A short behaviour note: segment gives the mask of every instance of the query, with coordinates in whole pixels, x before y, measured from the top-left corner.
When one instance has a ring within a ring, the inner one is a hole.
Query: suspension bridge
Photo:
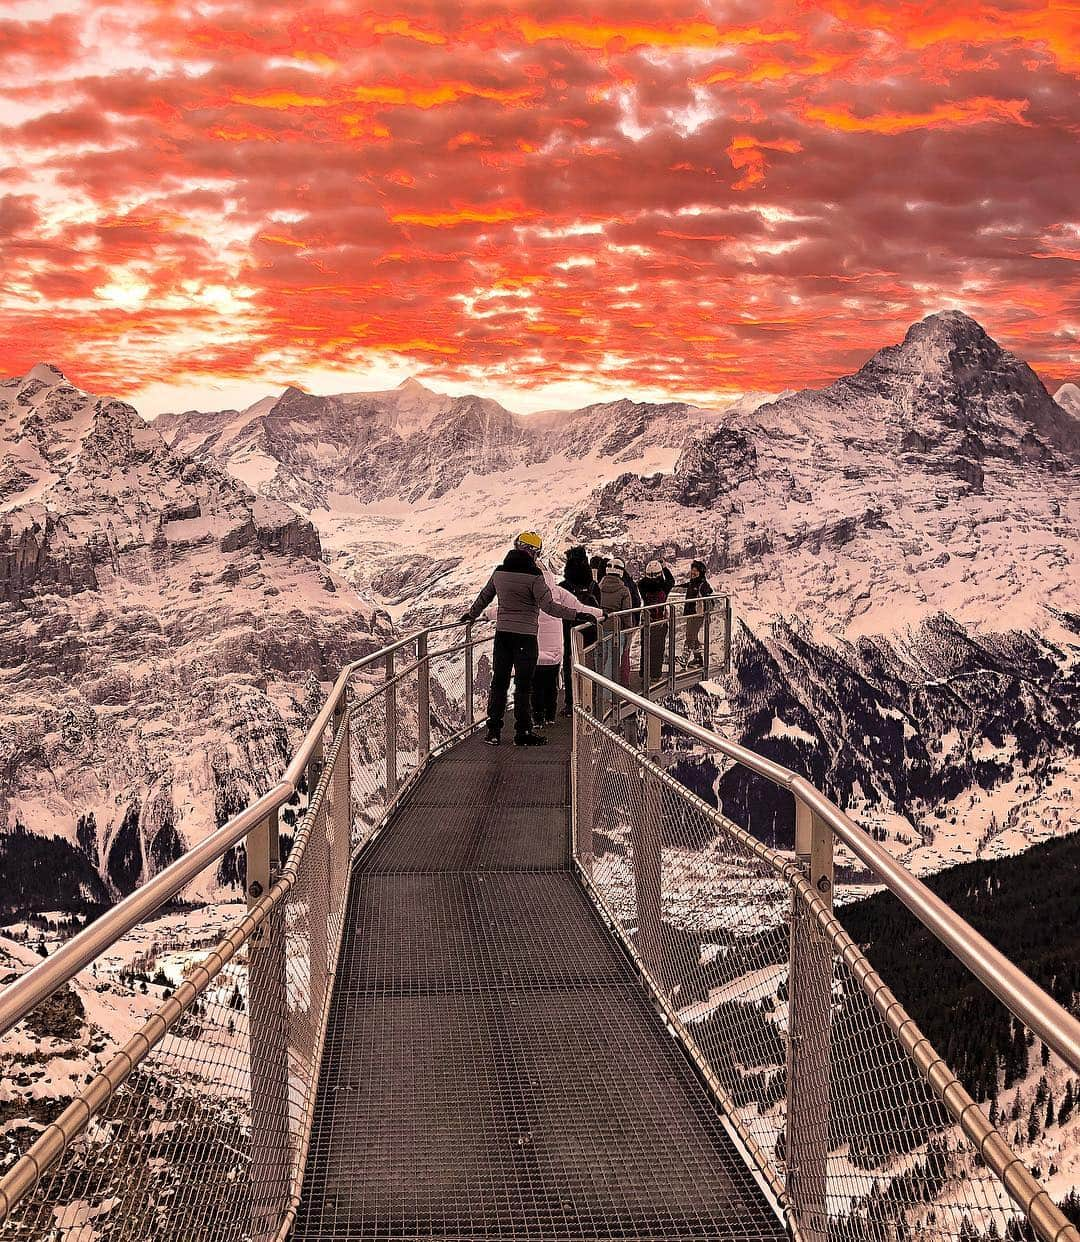
[[[490,671],[490,630],[450,625],[414,633],[345,668],[278,785],[0,993],[0,1040],[16,1038],[27,1015],[70,986],[125,987],[106,967],[175,900],[233,858],[244,877],[246,908],[223,902],[213,945],[186,954],[183,976],[122,1045],[104,1048],[97,1073],[0,1175],[0,1239],[311,1239],[796,1239],[802,1242],[1035,1237],[1047,1242],[1080,1242],[1079,1235],[846,933],[833,858],[840,849],[920,921],[1066,1069],[1080,1073],[1080,1025],[803,778],[678,715],[678,695],[731,672],[731,602],[714,596],[705,612],[699,665],[680,668],[687,620],[677,602],[610,619],[592,641],[574,632],[574,710],[536,750],[484,747],[478,734]],[[794,850],[779,852],[675,779],[675,764],[702,752],[790,795]]]

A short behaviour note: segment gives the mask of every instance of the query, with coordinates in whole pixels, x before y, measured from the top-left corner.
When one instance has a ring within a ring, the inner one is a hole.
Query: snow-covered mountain
[[[322,698],[319,683],[388,634],[388,621],[322,565],[319,536],[310,522],[279,501],[256,495],[217,465],[175,451],[127,405],[81,393],[53,367],[39,363],[27,375],[0,383],[0,812],[5,875],[50,884],[49,901],[115,897],[167,863],[277,778],[301,727]],[[11,887],[3,901],[20,903]]]
[[[752,395],[725,411],[626,400],[523,417],[482,396],[446,397],[410,380],[392,391],[319,397],[291,388],[243,410],[162,416],[148,430],[127,406],[90,399],[43,366],[1,388],[0,536],[6,680],[16,688],[6,738],[8,781],[0,808],[8,825],[54,826],[74,840],[82,816],[83,851],[111,892],[209,825],[208,794],[223,815],[276,766],[305,711],[273,672],[304,670],[310,693],[382,622],[345,585],[344,578],[406,625],[461,609],[518,528],[539,528],[556,554],[573,540],[641,562],[660,552],[682,570],[692,556],[706,560],[715,587],[733,594],[750,643],[732,699],[743,740],[767,749],[795,736],[829,754],[866,751],[867,770],[883,735],[871,717],[906,720],[880,783],[834,780],[837,795],[893,807],[896,837],[920,838],[933,791],[897,792],[964,754],[965,782],[946,796],[967,825],[954,848],[923,851],[938,866],[1004,822],[1001,798],[1026,799],[1022,784],[1050,795],[1073,778],[1071,742],[1054,723],[1075,695],[1080,421],[1047,393],[1032,371],[963,313],[933,314],[858,370],[821,391]],[[1018,696],[1040,737],[1031,745],[977,713],[963,729],[924,695],[934,652],[988,703],[998,691]],[[831,718],[824,687],[834,675],[862,687],[868,719]],[[1068,823],[1076,802],[1045,802],[1031,812],[1048,832]],[[756,694],[767,666],[772,694],[799,704],[765,719]],[[884,675],[869,677],[861,642],[869,635]],[[149,682],[166,686],[170,711],[153,708]],[[41,722],[29,705],[34,694],[58,713]],[[1039,836],[1033,820],[1013,825],[1016,841]],[[1022,673],[996,653],[1025,651]],[[57,795],[45,772],[66,772]],[[138,773],[139,798],[123,795]]]
[[[744,614],[762,621],[778,614],[812,618],[823,632],[847,635],[892,633],[942,610],[976,628],[1044,627],[1056,609],[1077,607],[1076,559],[1080,545],[1080,421],[1056,404],[1027,365],[1000,348],[972,318],[948,311],[913,325],[902,344],[879,351],[860,371],[820,391],[796,392],[723,424],[689,444],[670,473],[659,476],[626,475],[601,487],[573,524],[573,537],[607,545],[637,561],[659,550],[673,560],[697,555],[708,562],[715,585],[733,591]]]
[[[427,432],[400,437],[386,413],[379,443],[354,437],[348,469],[335,467],[335,488],[321,494],[328,508],[306,508],[340,568],[408,620],[460,608],[518,527],[536,526],[558,550],[577,540],[640,565],[659,552],[682,570],[693,556],[706,560],[714,587],[731,592],[746,624],[728,722],[745,742],[787,762],[799,761],[842,801],[880,821],[891,847],[922,871],[980,852],[1010,851],[1076,824],[1079,781],[1075,734],[1059,722],[1075,714],[1080,542],[1080,421],[1070,410],[1068,385],[1057,404],[1025,363],[1000,348],[972,318],[945,311],[912,326],[902,343],[878,351],[859,371],[819,391],[753,395],[721,412],[627,401],[519,418],[499,408],[441,460],[430,455],[427,439],[438,426],[460,426],[473,398],[443,406],[429,393]],[[289,442],[264,489],[297,496],[318,474],[320,445],[349,438],[344,398],[307,398],[315,420],[288,422]],[[228,417],[204,415],[185,432],[186,418],[171,422],[169,436],[212,457],[214,428]],[[849,686],[856,706],[836,709],[833,681]],[[394,393],[366,395],[364,409],[393,404]],[[227,449],[221,460],[235,472],[244,464]],[[1012,707],[995,725],[997,696]],[[381,477],[378,499],[362,479]],[[767,712],[763,696],[789,707]],[[393,469],[378,474],[384,451]]]
[[[646,473],[671,470],[683,445],[717,421],[718,413],[681,403],[640,403],[628,399],[522,417],[478,396],[448,398],[410,380],[392,391],[318,397],[291,388],[246,410],[159,416],[154,425],[172,445],[203,460],[214,460],[264,494],[288,500],[316,523],[332,564],[363,590],[401,613],[429,616],[474,590],[475,580],[524,525],[553,534],[571,522],[598,483],[629,469]],[[743,399],[744,409],[768,398],[763,394]]]
[[[1080,387],[1073,383],[1065,383],[1056,391],[1054,399],[1057,405],[1068,413],[1074,418],[1080,419]]]

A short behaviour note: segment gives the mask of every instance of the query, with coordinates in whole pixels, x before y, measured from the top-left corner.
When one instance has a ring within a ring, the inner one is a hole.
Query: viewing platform
[[[886,897],[920,921],[1018,1028],[1043,1041],[1050,1072],[1080,1073],[1080,1024],[802,776],[693,722],[684,696],[719,691],[733,664],[730,602],[713,596],[701,630],[688,631],[680,602],[635,611],[591,637],[574,630],[574,713],[548,729],[545,747],[486,746],[480,733],[491,670],[491,628],[453,623],[413,633],[345,667],[278,784],[0,993],[0,1041],[26,1040],[24,1020],[49,999],[71,994],[104,1015],[143,1004],[132,1031],[103,1035],[95,1073],[0,1173],[0,1242],[197,1242],[503,1240],[949,1242],[1034,1236],[1044,1242],[1080,1242],[1078,1234],[846,930],[833,851],[849,851]],[[777,851],[755,835],[755,806],[704,800],[676,777],[700,759],[790,801],[792,850]],[[199,940],[168,944],[157,920],[191,886],[217,880],[226,862],[243,876],[245,902],[205,907]],[[134,997],[131,938],[170,986]],[[684,669],[678,661],[702,633],[701,664]]]

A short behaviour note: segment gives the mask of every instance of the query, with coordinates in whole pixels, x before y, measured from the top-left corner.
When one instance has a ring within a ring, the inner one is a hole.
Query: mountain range
[[[727,409],[623,400],[523,417],[482,396],[447,397],[411,380],[390,391],[315,396],[292,386],[243,410],[163,414],[148,427],[128,405],[82,394],[47,364],[0,386],[0,673],[6,688],[0,827],[62,837],[84,890],[111,898],[138,882],[275,777],[327,680],[345,660],[400,628],[458,613],[521,526],[541,529],[554,556],[578,540],[638,564],[659,553],[681,573],[692,556],[706,561],[714,588],[732,593],[740,620],[734,679],[685,705],[763,751],[801,764],[840,800],[879,819],[890,846],[922,870],[987,849],[1011,850],[1076,825],[1077,720],[1080,391],[1068,384],[1052,399],[1033,372],[962,312],[942,312],[912,326],[904,339],[824,390],[750,395]],[[713,772],[709,790],[730,808],[747,794]],[[835,693],[841,681],[852,691],[850,708]]]

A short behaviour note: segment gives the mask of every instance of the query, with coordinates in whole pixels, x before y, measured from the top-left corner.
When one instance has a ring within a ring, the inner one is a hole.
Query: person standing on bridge
[[[538,617],[538,660],[532,687],[532,717],[535,728],[555,724],[558,710],[558,689],[559,673],[564,657],[564,628],[574,624],[564,617],[562,620],[542,610]],[[555,573],[548,564],[537,562],[556,602],[580,610],[582,602],[595,606],[595,599],[581,600],[575,593],[556,581]]]
[[[650,678],[654,680],[658,678],[663,667],[668,633],[667,610],[656,606],[665,604],[675,584],[674,578],[669,568],[656,558],[646,564],[645,576],[638,583],[642,604],[654,606],[645,612],[648,625]]]
[[[586,548],[582,546],[570,547],[566,554],[564,577],[559,585],[574,596],[581,605],[598,606],[599,596]],[[571,716],[573,711],[573,679],[572,666],[573,662],[572,639],[573,622],[563,620],[563,653],[564,715]],[[587,647],[596,641],[596,628],[589,625],[583,637]]]
[[[701,636],[705,611],[710,606],[706,597],[713,595],[712,588],[707,579],[705,564],[699,560],[692,560],[690,567],[690,576],[685,589],[685,601],[683,611],[685,618],[685,649],[683,655],[683,667],[701,666],[703,662]]]
[[[599,595],[600,605],[609,618],[606,628],[610,631],[608,676],[626,686],[629,682],[628,654],[629,650],[629,638],[622,633],[627,620],[626,616],[609,616],[614,613],[623,613],[631,607],[633,602],[632,596],[624,580],[625,567],[623,561],[617,558],[609,563],[599,585]]]
[[[518,537],[502,563],[493,573],[462,620],[471,624],[496,598],[498,603],[494,644],[492,680],[488,703],[488,744],[499,745],[511,676],[514,680],[515,744],[525,746],[543,745],[546,739],[532,731],[531,690],[538,657],[538,622],[541,611],[559,618],[577,619],[581,614],[601,620],[603,614],[599,609],[577,603],[570,605],[557,602],[536,561],[542,547],[542,538],[534,531],[523,531]]]

